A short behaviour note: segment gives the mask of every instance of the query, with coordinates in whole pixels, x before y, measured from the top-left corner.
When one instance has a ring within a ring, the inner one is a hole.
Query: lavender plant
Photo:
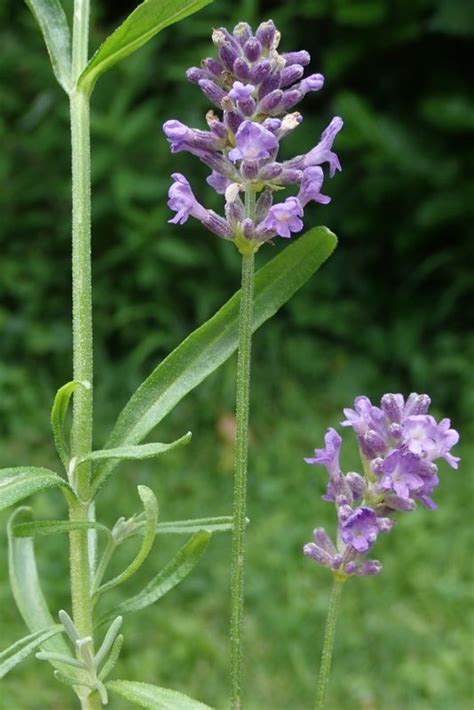
[[[219,60],[206,59],[202,70],[192,69],[189,75],[224,112],[223,121],[208,113],[209,131],[192,130],[174,120],[164,126],[174,150],[191,150],[213,169],[209,183],[226,197],[226,219],[198,204],[185,178],[176,173],[168,202],[181,223],[191,214],[213,232],[234,242],[242,255],[242,290],[173,351],[147,378],[120,413],[103,448],[93,449],[93,344],[92,321],[90,100],[98,78],[165,28],[205,6],[209,0],[146,0],[108,37],[90,60],[88,48],[89,0],[74,0],[72,34],[59,0],[25,0],[40,26],[56,78],[68,97],[70,108],[72,167],[72,215],[73,379],[59,388],[51,410],[52,435],[60,463],[59,471],[29,466],[15,466],[0,470],[0,509],[7,508],[40,491],[55,488],[62,492],[68,507],[68,520],[34,520],[31,508],[17,507],[8,524],[10,582],[16,605],[30,633],[0,654],[0,678],[33,652],[53,667],[55,678],[72,688],[83,710],[95,710],[107,704],[112,692],[143,708],[206,708],[203,703],[157,685],[127,680],[109,680],[125,638],[121,633],[124,616],[153,604],[185,578],[204,553],[212,533],[233,530],[232,652],[233,706],[240,707],[241,624],[243,604],[243,570],[251,333],[272,316],[315,272],[335,249],[336,237],[325,227],[313,229],[264,266],[254,277],[254,252],[274,236],[288,237],[302,229],[303,208],[311,200],[325,204],[330,199],[319,191],[324,177],[320,165],[328,161],[331,175],[340,165],[330,147],[343,122],[335,118],[317,146],[304,155],[282,163],[276,161],[280,139],[302,122],[299,113],[287,113],[308,91],[322,88],[322,76],[301,77],[310,56],[305,52],[277,54],[279,35],[271,22],[261,24],[254,37],[248,25],[240,23],[232,34],[220,29],[212,35],[219,50]],[[154,458],[190,442],[190,432],[170,443],[141,443],[184,396],[229,358],[238,347],[236,484],[233,515],[160,523],[156,497],[150,487],[138,485],[138,494],[143,510],[128,518],[117,511],[118,521],[110,528],[96,519],[96,501],[121,461]],[[51,612],[42,591],[35,556],[34,539],[65,533],[69,535],[71,609]],[[176,556],[139,591],[114,606],[102,603],[110,590],[127,582],[153,554],[153,544],[159,534],[192,535]],[[109,566],[118,548],[132,537],[138,540],[135,556],[121,572],[110,578]],[[273,206],[272,194],[288,185],[297,185],[297,194]],[[67,415],[73,398],[71,428]]]
[[[244,596],[245,536],[252,311],[253,303],[254,255],[262,245],[275,237],[289,238],[302,230],[304,208],[311,201],[326,205],[331,198],[321,193],[324,176],[321,165],[328,163],[330,177],[341,168],[338,157],[332,150],[333,143],[344,122],[335,116],[322,134],[319,143],[306,153],[285,161],[278,161],[280,141],[300,125],[303,119],[300,112],[289,113],[309,92],[322,89],[324,77],[318,73],[304,77],[305,67],[310,63],[310,55],[306,50],[278,53],[280,34],[271,20],[259,25],[255,33],[247,23],[239,23],[231,33],[224,28],[216,29],[211,37],[218,51],[218,59],[204,58],[200,68],[191,67],[186,75],[222,113],[220,117],[211,109],[206,116],[209,131],[189,127],[175,119],[165,122],[163,129],[173,152],[187,151],[198,157],[212,171],[206,182],[225,199],[225,217],[205,208],[196,198],[186,177],[174,172],[168,205],[176,214],[169,222],[183,224],[191,216],[198,220],[210,231],[222,238],[233,242],[242,256],[242,297],[239,321],[239,344],[237,372],[236,437],[233,519],[233,547],[231,585],[231,704],[237,710],[242,704],[242,627]],[[273,204],[274,195],[295,184],[298,193]]]
[[[395,524],[393,515],[397,512],[410,512],[415,510],[419,501],[430,510],[437,509],[432,494],[439,482],[437,461],[442,458],[454,469],[458,468],[459,458],[449,452],[459,440],[459,435],[446,417],[438,423],[428,412],[431,400],[427,395],[412,393],[406,401],[401,394],[384,394],[378,408],[365,396],[356,397],[353,408],[344,409],[345,419],[340,425],[352,428],[357,436],[363,475],[356,472],[342,473],[339,461],[342,439],[334,428],[329,428],[324,438],[325,448],[314,450],[314,457],[305,458],[306,463],[325,466],[330,479],[323,500],[333,503],[336,509],[337,527],[336,543],[332,540],[324,528],[315,528],[313,535],[314,541],[306,544],[303,549],[305,555],[333,573],[334,583],[329,605],[317,691],[316,708],[320,710],[324,707],[330,671],[336,624],[343,585],[350,577],[376,575],[383,569],[378,560],[364,558],[374,545],[379,534],[391,531]]]

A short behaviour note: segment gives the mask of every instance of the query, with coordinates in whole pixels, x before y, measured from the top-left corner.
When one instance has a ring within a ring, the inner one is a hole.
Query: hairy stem
[[[93,400],[92,395],[93,367],[91,264],[91,217],[89,97],[83,92],[74,87],[70,96],[71,141],[72,149],[72,283],[73,305],[73,363],[74,379],[91,383],[91,389],[80,387],[75,391],[71,437],[71,453],[73,457],[81,457],[90,452],[92,447]],[[70,560],[72,609],[75,626],[82,637],[93,635],[91,588],[90,550],[87,529],[70,533]],[[72,66],[74,86],[87,63],[89,24],[89,0],[75,0],[74,7]],[[71,521],[88,521],[90,517],[89,509],[90,469],[89,464],[82,464],[75,470],[76,490],[80,502],[70,505],[69,517]],[[102,707],[99,695],[95,693],[81,695],[82,710],[95,710]]]
[[[249,404],[251,355],[251,326],[253,302],[254,274],[254,251],[242,255],[242,268],[241,299],[239,319],[239,340],[237,374],[236,413],[236,442],[233,513],[232,565],[231,578],[231,618],[230,639],[231,661],[231,705],[234,710],[239,710],[242,706],[242,627],[244,600],[245,536],[247,473]],[[249,187],[246,193],[246,214],[251,217],[255,207],[255,192]]]
[[[340,598],[344,582],[335,578],[329,603],[320,668],[318,680],[316,700],[316,710],[324,710],[326,695],[330,674],[335,634],[336,627],[340,604]]]

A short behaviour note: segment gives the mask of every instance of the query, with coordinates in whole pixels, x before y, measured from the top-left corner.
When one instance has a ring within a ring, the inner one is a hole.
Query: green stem
[[[325,703],[326,693],[328,685],[331,667],[336,626],[339,611],[340,599],[344,582],[335,578],[329,604],[324,639],[317,689],[316,702],[316,710],[323,710]]]
[[[249,401],[251,356],[251,328],[253,301],[254,275],[254,251],[242,255],[242,268],[241,299],[239,319],[239,341],[237,371],[236,414],[236,440],[233,515],[232,562],[231,579],[231,612],[230,635],[231,667],[231,705],[234,710],[239,710],[242,706],[242,628],[244,597],[245,535],[248,443]],[[255,192],[251,188],[246,191],[246,211],[248,216],[253,215],[255,203]]]
[[[71,437],[71,457],[82,457],[92,450],[93,401],[92,396],[93,370],[91,263],[91,217],[89,96],[75,87],[70,94],[71,143],[72,149],[72,284],[73,306],[73,378],[91,383],[91,389],[80,387],[75,391]],[[72,609],[75,626],[82,637],[93,635],[90,558],[89,554],[88,531],[84,529],[70,533],[70,557]],[[74,0],[74,13],[72,59],[73,82],[76,87],[78,78],[87,64],[89,25],[89,0]],[[90,466],[82,463],[76,470],[76,490],[79,501],[70,506],[69,517],[72,522],[89,520]],[[103,706],[96,692],[81,696],[82,710],[95,710]]]

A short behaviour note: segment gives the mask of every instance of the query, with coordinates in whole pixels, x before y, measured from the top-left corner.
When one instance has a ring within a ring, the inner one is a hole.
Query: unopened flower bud
[[[256,38],[258,39],[262,46],[268,49],[275,46],[275,43],[277,32],[276,28],[272,20],[261,23],[257,29],[256,34]]]
[[[296,65],[291,65],[284,68],[281,73],[280,84],[280,88],[285,88],[300,80],[304,73],[304,69],[301,65],[295,64]]]
[[[260,58],[262,49],[260,42],[256,39],[252,38],[245,43],[244,48],[244,53],[247,59],[251,62],[256,62]]]

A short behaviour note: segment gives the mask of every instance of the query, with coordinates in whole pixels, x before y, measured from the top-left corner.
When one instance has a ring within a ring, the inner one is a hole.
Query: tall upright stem
[[[73,306],[73,362],[74,380],[90,382],[90,388],[79,387],[75,390],[71,439],[71,454],[73,458],[79,458],[90,452],[92,447],[92,433],[93,401],[92,397],[93,363],[91,268],[91,213],[89,96],[77,88],[77,80],[88,62],[89,0],[75,0],[74,7],[72,66],[74,87],[70,96],[70,106],[72,161],[72,284]],[[70,560],[72,609],[75,626],[82,637],[93,635],[93,630],[89,550],[87,529],[70,533]],[[79,501],[70,506],[69,516],[71,521],[87,521],[89,517],[90,467],[83,463],[75,471],[76,490]],[[80,697],[83,710],[96,710],[102,706],[97,692]]]
[[[236,409],[236,442],[233,511],[232,567],[231,576],[231,625],[230,632],[231,668],[231,705],[233,710],[240,710],[242,706],[242,630],[244,594],[245,540],[248,443],[249,404],[251,353],[251,330],[253,302],[254,276],[254,252],[251,248],[249,252],[242,255],[241,301],[239,319],[239,340],[237,374]],[[246,206],[247,216],[252,217],[255,205],[255,192],[249,187],[246,193]]]
[[[316,703],[315,710],[324,710],[326,695],[330,674],[335,634],[340,602],[340,598],[344,582],[335,578],[329,604],[325,632],[317,689]]]

